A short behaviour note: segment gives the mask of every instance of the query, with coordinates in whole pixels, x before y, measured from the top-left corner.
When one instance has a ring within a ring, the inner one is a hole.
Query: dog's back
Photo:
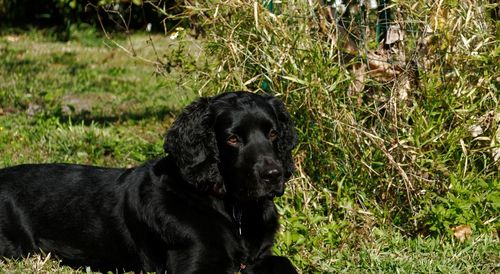
[[[31,188],[39,186],[53,187],[57,188],[58,186],[67,190],[67,186],[82,184],[86,185],[100,183],[105,179],[116,179],[126,169],[98,167],[84,165],[66,164],[24,164],[0,169],[0,191],[4,191],[10,188],[15,189]]]

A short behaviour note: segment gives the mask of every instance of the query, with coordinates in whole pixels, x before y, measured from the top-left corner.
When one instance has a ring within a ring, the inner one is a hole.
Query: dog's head
[[[273,96],[263,96],[246,92],[232,92],[209,98],[202,98],[188,106],[179,116],[167,133],[164,148],[174,159],[184,180],[193,185],[201,191],[212,191],[219,194],[225,193],[238,199],[248,200],[268,197],[281,196],[284,191],[284,184],[292,174],[294,167],[291,151],[297,143],[297,136],[290,116],[282,102]]]

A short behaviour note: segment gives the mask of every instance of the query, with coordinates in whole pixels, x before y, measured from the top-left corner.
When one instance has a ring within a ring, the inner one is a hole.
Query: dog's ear
[[[277,145],[278,155],[283,164],[283,167],[285,171],[285,178],[289,179],[295,169],[295,166],[291,152],[298,142],[297,134],[292,120],[290,115],[282,101],[275,97],[270,96],[268,100],[269,104],[272,106],[274,110],[279,123],[279,128],[280,136],[277,141]]]
[[[218,194],[224,194],[225,190],[222,177],[218,169],[219,155],[213,126],[214,118],[210,108],[210,98],[202,98],[187,106],[184,110],[177,118],[166,134],[164,145],[165,152],[172,156],[176,163],[184,180],[191,184],[201,191],[212,191]]]

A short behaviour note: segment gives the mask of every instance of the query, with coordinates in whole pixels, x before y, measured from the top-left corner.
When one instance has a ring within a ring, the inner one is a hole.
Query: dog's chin
[[[278,197],[280,197],[284,195],[284,189],[279,189],[281,190],[276,190],[269,192],[269,194],[268,195],[273,198]]]
[[[254,200],[256,201],[266,199],[271,199],[271,200],[277,197],[281,197],[284,193],[284,189],[278,189],[274,190],[256,190],[248,192],[246,193],[250,194],[245,197],[242,197],[243,200]]]
[[[285,188],[284,187],[284,182],[282,181],[273,185],[268,182],[260,181],[257,179],[255,179],[248,181],[240,178],[238,181],[243,183],[235,188],[229,188],[226,194],[233,198],[231,199],[238,200],[244,202],[248,202],[261,200],[266,199],[272,199],[283,196]]]

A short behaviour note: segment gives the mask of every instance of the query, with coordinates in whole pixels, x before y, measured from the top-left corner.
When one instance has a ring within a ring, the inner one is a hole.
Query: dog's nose
[[[279,181],[279,179],[281,176],[281,172],[277,169],[272,169],[265,171],[262,175],[262,179],[267,180],[265,181],[275,182]]]

